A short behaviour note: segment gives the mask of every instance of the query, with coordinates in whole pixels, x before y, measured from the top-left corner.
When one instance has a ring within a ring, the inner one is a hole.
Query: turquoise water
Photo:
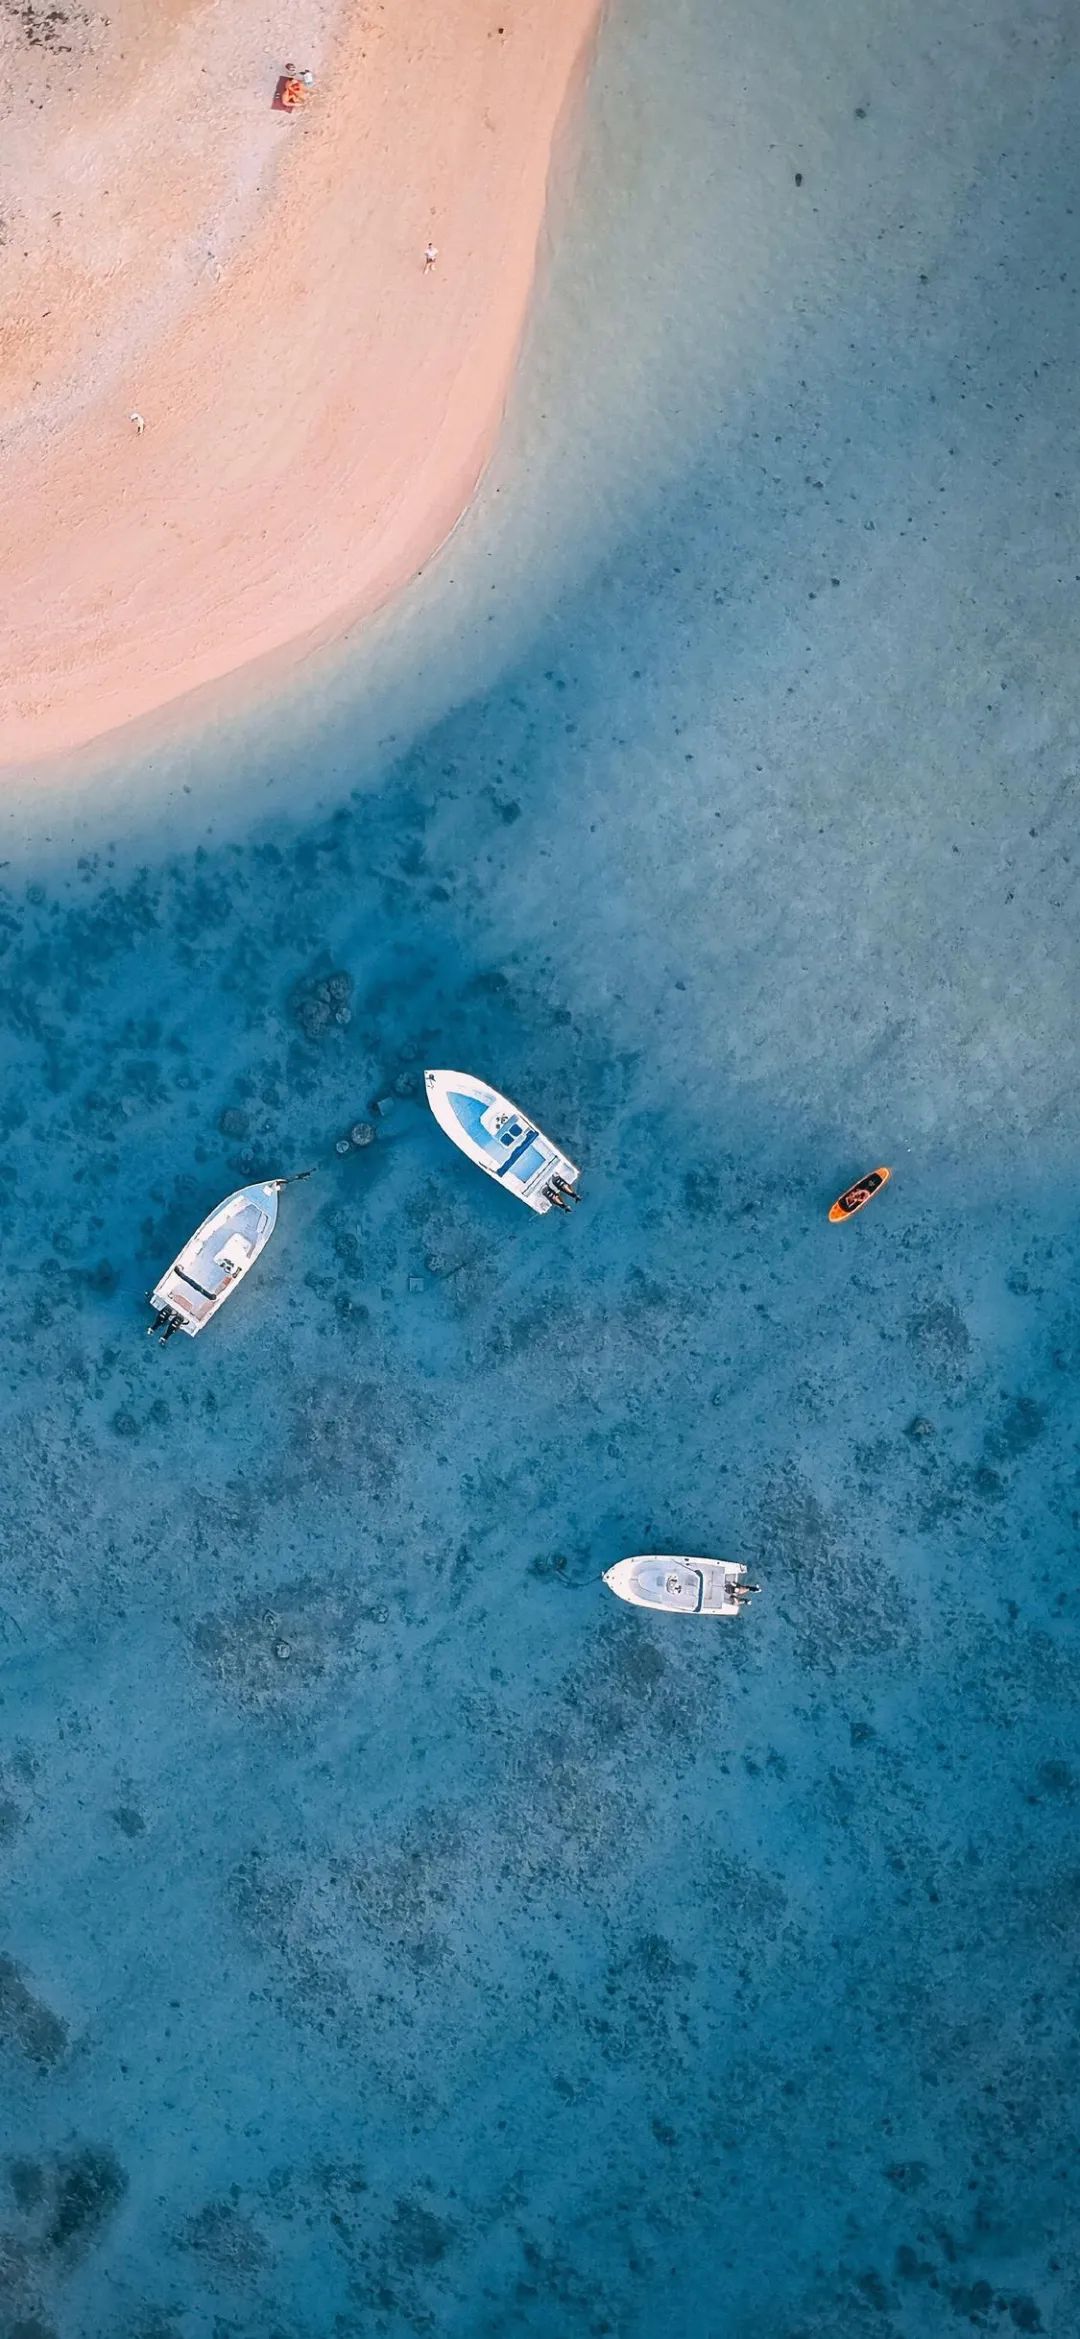
[[[605,30],[575,193],[564,202],[515,405],[485,495],[420,589],[282,708],[12,807],[4,911],[2,1752],[0,2334],[59,2339],[895,2339],[1076,2330],[1077,1226],[1075,1199],[1076,66],[1064,11],[801,15],[686,3],[659,22],[629,5]],[[417,1085],[430,1061],[487,1073],[583,1162],[586,1203],[566,1225],[519,1210],[446,1145]],[[313,1163],[253,1276],[198,1343],[145,1341],[142,1292],[230,1185]],[[596,1581],[618,1555],[652,1547],[743,1557],[764,1590],[737,1625],[682,1626],[621,1608]],[[834,1192],[877,1160],[894,1183],[849,1227],[824,1222]],[[349,1022],[319,1028],[318,984],[347,975]],[[340,1157],[334,1142],[363,1116],[377,1140]]]

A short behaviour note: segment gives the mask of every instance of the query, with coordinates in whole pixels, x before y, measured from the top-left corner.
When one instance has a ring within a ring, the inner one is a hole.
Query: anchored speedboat
[[[624,1559],[605,1572],[603,1580],[616,1595],[629,1603],[651,1609],[690,1615],[735,1616],[759,1586],[741,1581],[746,1575],[745,1565],[708,1558],[655,1555],[639,1555]]]
[[[471,1075],[449,1070],[426,1070],[425,1080],[428,1102],[443,1131],[476,1164],[541,1215],[554,1208],[568,1214],[572,1205],[581,1199],[574,1187],[581,1171],[517,1106],[487,1083]]]
[[[159,1332],[163,1346],[178,1330],[194,1338],[245,1276],[266,1245],[277,1221],[279,1191],[289,1180],[281,1179],[250,1185],[231,1194],[198,1228],[149,1296],[149,1304],[156,1312],[148,1333]]]

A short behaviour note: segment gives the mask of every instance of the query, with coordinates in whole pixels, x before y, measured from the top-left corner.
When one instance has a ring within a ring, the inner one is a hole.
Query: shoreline
[[[277,657],[291,667],[386,604],[446,542],[474,494],[494,444],[526,323],[553,159],[583,87],[601,11],[597,0],[519,0],[481,26],[463,0],[418,0],[405,25],[384,28],[380,13],[338,29],[305,114],[283,122],[270,115],[272,186],[225,259],[194,275],[157,334],[126,368],[114,345],[89,400],[65,421],[46,411],[8,456],[0,498],[10,613],[0,632],[0,764],[21,769],[73,753]],[[133,78],[132,106],[152,116],[155,83],[178,72],[175,41]],[[205,74],[205,17],[182,27],[185,62]],[[262,42],[254,80],[269,106]],[[410,183],[416,154],[424,155],[423,183]],[[435,267],[423,268],[428,239],[439,248]],[[8,409],[3,436],[9,442],[19,415]]]

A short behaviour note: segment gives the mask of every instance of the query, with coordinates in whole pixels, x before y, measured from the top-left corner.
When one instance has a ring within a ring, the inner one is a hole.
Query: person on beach
[[[292,111],[302,104],[313,86],[314,74],[308,69],[298,73],[294,65],[290,63],[285,66],[280,88],[279,104],[282,110]]]
[[[130,415],[130,421],[134,425],[137,435],[142,435],[145,428],[145,420],[141,413],[137,410],[133,410]]]
[[[424,273],[433,269],[438,257],[438,248],[429,240],[424,253]]]

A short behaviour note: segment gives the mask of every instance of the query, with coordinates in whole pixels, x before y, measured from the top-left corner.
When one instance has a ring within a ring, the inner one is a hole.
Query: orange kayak
[[[889,1167],[878,1167],[848,1188],[833,1204],[828,1214],[830,1222],[840,1223],[861,1210],[890,1179],[891,1173]]]

